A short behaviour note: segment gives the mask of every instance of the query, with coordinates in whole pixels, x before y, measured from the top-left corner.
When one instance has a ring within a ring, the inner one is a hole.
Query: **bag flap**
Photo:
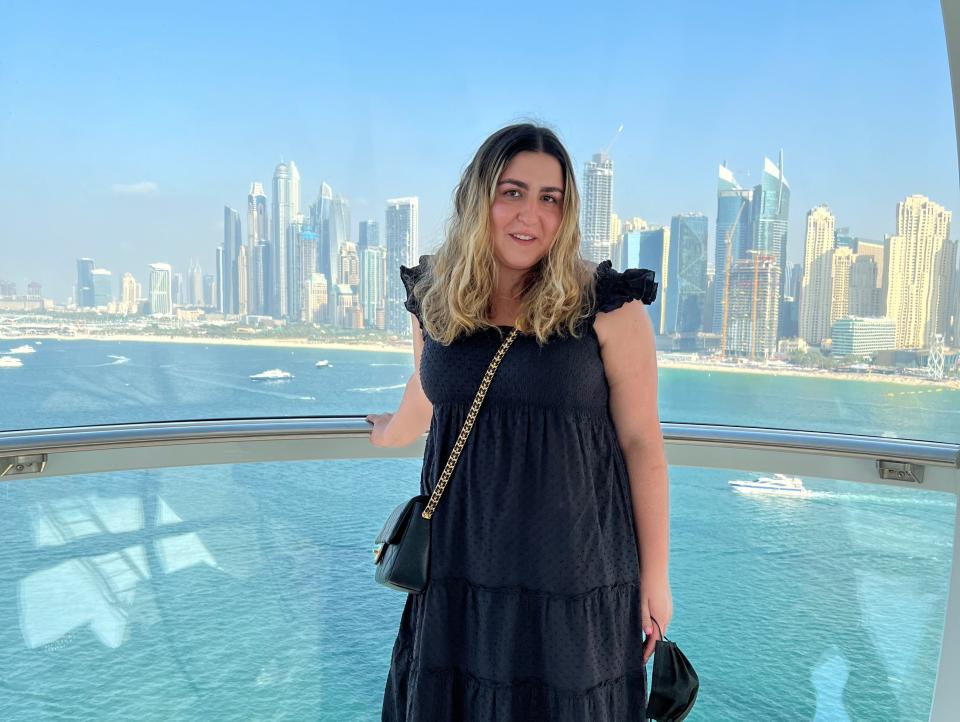
[[[375,543],[385,543],[392,544],[397,543],[402,535],[403,530],[415,504],[419,501],[423,500],[424,496],[416,496],[397,506],[387,519],[382,529],[375,539]]]

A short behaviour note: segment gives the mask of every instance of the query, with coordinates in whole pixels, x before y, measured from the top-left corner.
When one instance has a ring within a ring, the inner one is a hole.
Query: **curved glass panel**
[[[0,689],[0,718],[14,722],[55,717],[82,720],[276,718],[339,720],[378,719],[393,642],[405,597],[373,582],[372,541],[389,512],[419,487],[419,459],[254,464],[173,469],[10,481],[0,486],[6,519],[0,530],[0,577],[6,581],[0,607],[0,658],[6,681]],[[807,497],[736,491],[729,481],[752,482],[757,474],[673,467],[671,582],[675,591],[675,619],[668,633],[695,664],[704,690],[694,711],[697,719],[755,719],[759,709],[769,718],[918,720],[928,717],[936,671],[949,578],[956,499],[950,494],[819,479],[803,479]]]
[[[707,2],[685,9],[603,2],[558,13],[513,7],[510,28],[535,28],[537,38],[575,38],[535,67],[517,59],[518,40],[475,7],[371,13],[362,8],[295,5],[267,16],[211,6],[12,8],[0,29],[6,59],[0,73],[0,164],[18,171],[0,201],[0,429],[18,429],[100,422],[273,415],[360,414],[394,409],[411,370],[410,320],[398,271],[437,247],[460,172],[483,137],[501,125],[530,115],[556,126],[574,156],[582,198],[582,253],[589,261],[656,270],[661,294],[648,309],[658,335],[663,419],[840,431],[955,441],[960,433],[960,253],[951,217],[960,200],[949,78],[939,3],[929,0],[910,4],[860,1],[793,6],[748,1],[740,14]],[[323,43],[285,40],[281,52],[250,52],[270,46],[294,27],[323,28]],[[897,37],[896,54],[881,40]]]

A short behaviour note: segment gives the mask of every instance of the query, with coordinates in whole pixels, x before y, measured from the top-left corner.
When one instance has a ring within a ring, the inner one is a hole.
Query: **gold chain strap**
[[[472,427],[482,402],[499,364],[504,355],[518,333],[518,329],[514,328],[498,350],[486,371],[462,429],[449,458],[427,505],[422,513],[423,518],[430,519],[443,492],[457,462],[458,458]]]

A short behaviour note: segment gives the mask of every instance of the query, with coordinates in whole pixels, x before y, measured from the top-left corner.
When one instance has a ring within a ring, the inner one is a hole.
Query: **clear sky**
[[[253,180],[269,185],[276,162],[293,159],[301,170],[304,208],[314,199],[323,180],[351,201],[353,236],[359,219],[382,219],[387,197],[421,196],[421,253],[437,245],[460,171],[485,136],[507,122],[533,117],[558,129],[579,169],[624,124],[624,132],[613,148],[616,212],[664,224],[678,212],[706,212],[713,246],[717,165],[725,159],[744,184],[758,183],[764,155],[785,151],[785,174],[792,189],[789,258],[800,260],[806,211],[824,201],[855,235],[878,239],[894,230],[895,202],[910,194],[923,193],[957,213],[960,208],[956,146],[942,21],[937,0],[761,1],[432,3],[198,2],[150,3],[11,3],[0,27],[0,215],[0,278],[16,281],[22,294],[29,279],[43,282],[45,294],[62,302],[72,291],[76,257],[89,256],[118,277],[128,270],[144,283],[148,262],[167,261],[183,272],[194,256],[212,274],[215,248],[222,241],[222,206],[240,209],[246,233],[246,195]]]

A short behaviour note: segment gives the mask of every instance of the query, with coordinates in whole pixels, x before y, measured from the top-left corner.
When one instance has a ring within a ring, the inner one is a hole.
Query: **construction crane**
[[[624,126],[623,124],[620,124],[610,141],[607,145],[601,152],[602,154],[607,155],[611,149],[622,133]]]

